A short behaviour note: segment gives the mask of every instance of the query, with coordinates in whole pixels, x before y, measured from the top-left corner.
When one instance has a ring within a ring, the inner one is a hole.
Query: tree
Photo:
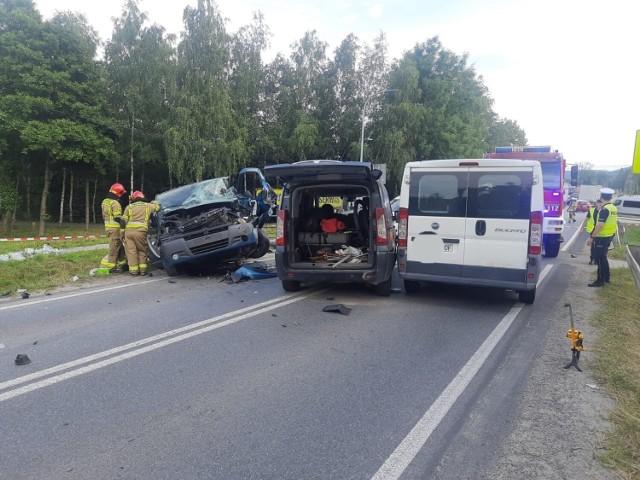
[[[107,112],[101,73],[93,59],[97,48],[95,32],[90,28],[83,16],[59,12],[51,21],[43,23],[30,1],[17,1],[5,2],[0,23],[0,49],[4,61],[11,72],[0,80],[0,89],[11,120],[4,125],[2,134],[13,138],[11,155],[15,158],[24,153],[42,178],[42,192],[40,204],[39,234],[44,235],[49,189],[53,168],[63,162],[81,162],[102,169],[104,160],[115,154],[110,130],[104,116]]]
[[[489,126],[489,133],[486,142],[487,145],[485,150],[490,151],[498,146],[512,146],[527,145],[528,143],[524,130],[519,126],[517,122],[509,119],[497,119]]]

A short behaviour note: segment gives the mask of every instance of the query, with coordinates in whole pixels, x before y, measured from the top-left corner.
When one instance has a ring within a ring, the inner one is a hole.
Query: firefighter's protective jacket
[[[126,230],[148,231],[150,216],[160,209],[160,205],[157,201],[150,202],[143,200],[139,200],[127,206],[124,211],[123,217],[126,222]]]
[[[109,193],[102,203],[102,214],[105,226],[105,230],[114,229],[120,229],[120,224],[119,222],[122,216],[122,208],[116,195],[112,193]]]

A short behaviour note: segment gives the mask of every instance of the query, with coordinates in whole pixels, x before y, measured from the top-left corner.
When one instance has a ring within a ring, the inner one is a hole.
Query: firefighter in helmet
[[[130,199],[131,203],[125,208],[123,216],[125,223],[126,253],[130,274],[135,276],[140,275],[146,275],[148,270],[147,235],[151,215],[160,209],[159,203],[155,201],[149,202],[141,191],[134,191]]]
[[[122,219],[122,207],[120,203],[120,199],[126,190],[122,184],[118,183],[114,183],[111,187],[101,206],[105,229],[106,234],[109,240],[108,254],[101,260],[101,267],[106,267],[111,272],[122,272],[126,263],[123,240],[120,229],[124,223]]]

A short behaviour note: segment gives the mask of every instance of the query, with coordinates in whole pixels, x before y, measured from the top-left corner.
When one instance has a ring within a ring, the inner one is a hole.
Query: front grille
[[[192,247],[190,247],[190,251],[191,251],[193,255],[196,255],[213,252],[220,249],[227,247],[229,244],[228,238],[227,238],[213,242],[203,244]]]

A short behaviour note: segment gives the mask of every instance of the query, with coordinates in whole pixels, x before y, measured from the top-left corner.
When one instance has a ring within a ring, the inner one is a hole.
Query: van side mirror
[[[381,178],[383,174],[383,173],[381,170],[375,169],[372,172],[372,176],[374,180],[377,180]]]
[[[576,186],[578,185],[578,181],[579,167],[576,165],[572,165],[571,168],[570,185],[572,186]]]

